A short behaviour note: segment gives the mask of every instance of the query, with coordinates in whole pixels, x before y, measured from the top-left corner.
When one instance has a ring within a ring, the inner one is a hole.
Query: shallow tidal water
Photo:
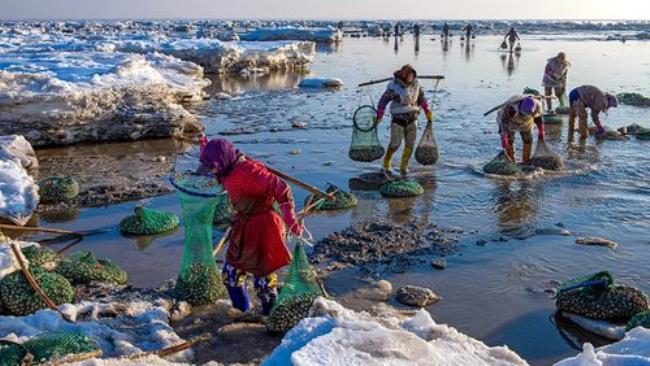
[[[418,48],[410,35],[402,40],[347,39],[339,46],[321,46],[310,71],[313,76],[342,78],[346,86],[340,91],[302,90],[295,88],[303,75],[283,72],[250,80],[234,77],[214,80],[209,92],[225,91],[237,95],[232,101],[209,100],[192,108],[201,116],[210,137],[225,133],[247,154],[322,188],[328,181],[346,190],[349,177],[378,169],[380,162],[365,164],[350,161],[346,156],[351,134],[351,116],[357,106],[378,100],[386,84],[380,84],[361,91],[355,86],[360,82],[388,77],[402,64],[411,63],[422,74],[445,74],[435,97],[436,123],[434,127],[442,159],[433,167],[422,167],[412,160],[412,173],[427,181],[424,195],[415,199],[385,200],[376,192],[359,192],[360,206],[347,212],[315,215],[307,219],[307,225],[316,238],[344,228],[351,222],[379,216],[402,222],[410,220],[430,221],[446,228],[462,227],[460,254],[449,257],[447,270],[437,272],[428,265],[417,266],[405,273],[381,275],[397,286],[405,283],[432,287],[444,300],[428,308],[437,322],[446,323],[493,346],[505,344],[534,365],[545,365],[578,352],[571,346],[586,338],[567,337],[555,325],[553,300],[543,291],[553,283],[600,270],[611,270],[619,281],[650,291],[647,264],[650,258],[650,143],[636,140],[596,142],[592,137],[584,143],[566,143],[567,117],[561,126],[547,126],[547,141],[565,160],[568,172],[521,179],[496,179],[482,175],[480,168],[500,151],[495,115],[483,118],[482,113],[529,86],[539,90],[546,59],[564,50],[573,64],[569,74],[569,88],[590,83],[609,91],[650,93],[650,47],[644,42],[609,42],[550,36],[524,37],[520,56],[498,52],[499,37],[480,37],[468,45],[456,37],[449,45],[422,35]],[[99,257],[108,257],[127,269],[135,286],[152,286],[176,275],[182,252],[183,229],[160,237],[137,240],[120,237],[115,225],[137,204],[181,213],[177,197],[173,195],[99,208],[84,208],[67,219],[39,217],[41,225],[78,230],[106,228],[108,232],[86,238],[68,251],[91,250]],[[615,129],[635,122],[650,128],[649,109],[622,106],[603,119],[604,124]],[[621,243],[617,250],[575,245],[576,236],[601,236]],[[333,294],[343,296],[353,289],[350,273],[336,274],[327,284]],[[96,150],[67,148],[37,152],[42,156],[102,154]],[[175,157],[180,168],[192,166],[197,154],[196,148]],[[171,141],[167,153],[162,142],[156,144],[157,156],[179,151]],[[388,134],[388,116],[380,127],[381,141],[386,144]],[[141,143],[113,146],[119,151],[137,151]],[[556,233],[560,222],[573,236],[545,235]],[[307,194],[294,188],[299,208]],[[307,122],[307,130],[292,129],[292,122]],[[430,100],[434,83],[422,80]],[[487,242],[483,247],[475,244],[481,238]],[[521,146],[517,135],[517,151],[520,158]]]

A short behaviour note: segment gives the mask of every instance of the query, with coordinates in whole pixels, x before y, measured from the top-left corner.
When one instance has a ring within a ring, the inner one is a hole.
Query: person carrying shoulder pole
[[[520,38],[517,32],[514,27],[511,27],[509,31],[506,34],[504,38],[504,42],[508,41],[509,43],[509,49],[511,53],[512,53],[515,46],[515,42],[519,40],[520,40]]]
[[[555,96],[559,99],[561,108],[564,106],[564,96],[566,92],[566,86],[568,70],[572,64],[567,60],[565,52],[560,52],[558,55],[547,60],[542,84],[545,88],[546,106],[547,104],[548,113],[552,113],[552,101],[551,97],[554,90]]]
[[[597,128],[596,138],[606,133],[599,118],[600,111],[607,113],[609,109],[618,107],[618,101],[617,97],[611,94],[602,92],[599,88],[589,85],[583,85],[572,90],[569,95],[570,110],[569,119],[569,141],[573,140],[575,129],[575,121],[577,116],[579,119],[579,128],[581,141],[588,137],[588,117],[586,109],[590,108],[592,119]]]
[[[523,164],[528,164],[531,156],[533,139],[533,125],[536,125],[538,129],[538,141],[544,141],[543,107],[541,101],[530,95],[515,95],[506,101],[497,114],[497,122],[501,139],[501,144],[503,148],[512,161],[516,163],[514,147],[515,137],[515,132],[519,130],[523,143]]]
[[[400,173],[404,175],[408,174],[409,161],[414,148],[417,136],[417,120],[421,107],[425,113],[428,123],[432,123],[433,115],[426,100],[424,92],[417,78],[417,73],[411,65],[405,65],[399,70],[395,71],[393,80],[388,83],[387,87],[378,104],[376,115],[374,119],[375,125],[379,124],[385,112],[386,107],[390,102],[391,124],[391,139],[383,163],[384,172],[390,173],[393,155],[398,149],[403,139],[405,142],[400,165]]]

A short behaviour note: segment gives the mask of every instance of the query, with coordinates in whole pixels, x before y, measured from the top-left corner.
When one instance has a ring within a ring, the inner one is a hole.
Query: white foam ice
[[[240,40],[257,41],[299,40],[330,43],[341,41],[343,35],[341,31],[333,27],[316,28],[310,27],[306,27],[284,26],[286,27],[266,28],[259,28],[249,32],[240,35]]]
[[[21,226],[26,224],[39,203],[38,187],[32,178],[21,165],[11,160],[0,160],[0,218],[4,219]]]
[[[113,358],[127,356],[149,351],[154,351],[176,345],[183,342],[169,324],[169,312],[170,305],[168,301],[160,299],[153,302],[136,300],[127,303],[121,302],[111,302],[103,303],[86,301],[75,304],[65,304],[58,307],[63,313],[75,320],[74,323],[64,320],[59,313],[51,310],[43,310],[31,315],[18,317],[10,316],[0,316],[0,338],[18,343],[22,343],[34,337],[50,332],[81,333],[96,341],[103,352],[103,358]],[[192,356],[192,350],[187,350],[167,358],[171,361],[188,362]],[[103,364],[101,360],[97,364]]]
[[[528,365],[525,361],[506,347],[490,347],[446,325],[436,324],[426,310],[419,310],[414,317],[402,321],[396,316],[388,314],[376,317],[346,309],[334,301],[319,298],[313,306],[311,317],[302,320],[299,324],[286,334],[282,342],[262,364],[264,366],[287,365],[461,365],[469,366],[478,365]]]
[[[596,349],[588,342],[583,347],[583,352],[576,356],[561,361],[555,364],[555,366],[637,366],[650,365],[650,330],[642,327],[638,327],[628,332],[623,339],[615,343]]]

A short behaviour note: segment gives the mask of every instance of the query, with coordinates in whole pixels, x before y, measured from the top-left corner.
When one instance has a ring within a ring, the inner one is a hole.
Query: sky
[[[602,19],[650,19],[650,0],[444,0],[0,0],[0,19],[163,19],[195,18],[202,19],[330,19],[334,20],[355,19]]]

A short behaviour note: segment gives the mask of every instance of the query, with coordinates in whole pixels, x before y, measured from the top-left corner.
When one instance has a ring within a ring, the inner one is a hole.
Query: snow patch
[[[26,169],[31,169],[38,168],[38,159],[31,145],[23,136],[17,135],[12,135],[8,136],[0,136],[0,160],[8,160],[12,161]]]
[[[432,365],[440,364],[452,365],[528,365],[525,361],[506,347],[488,347],[483,343],[467,336],[448,326],[436,324],[428,313],[423,310],[418,311],[414,317],[403,321],[392,314],[376,318],[364,313],[358,313],[344,308],[336,302],[321,298],[313,305],[311,317],[303,320],[285,336],[281,344],[261,365],[267,366],[282,365]]]
[[[22,343],[36,336],[49,332],[81,333],[95,340],[103,352],[103,357],[109,358],[122,357],[149,351],[154,351],[182,343],[182,339],[177,335],[169,324],[169,302],[161,299],[152,302],[137,300],[128,303],[116,302],[103,303],[86,301],[75,304],[65,304],[58,307],[62,312],[75,319],[74,324],[64,320],[59,313],[51,310],[42,310],[32,315],[19,317],[7,316],[0,316],[0,338],[15,342]],[[192,351],[188,350],[169,357],[170,361],[188,362],[192,356]]]
[[[7,275],[16,271],[21,270],[19,263],[10,246],[5,242],[0,242],[0,279]],[[13,243],[17,244],[21,249],[32,246],[40,247],[38,243],[27,242],[13,241]],[[29,261],[21,254],[22,258],[25,263],[29,266]]]
[[[624,338],[620,341],[610,345],[602,347],[596,350],[590,343],[586,343],[583,347],[583,352],[577,356],[563,360],[555,364],[555,366],[633,366],[650,365],[650,329],[637,327],[626,334]]]

